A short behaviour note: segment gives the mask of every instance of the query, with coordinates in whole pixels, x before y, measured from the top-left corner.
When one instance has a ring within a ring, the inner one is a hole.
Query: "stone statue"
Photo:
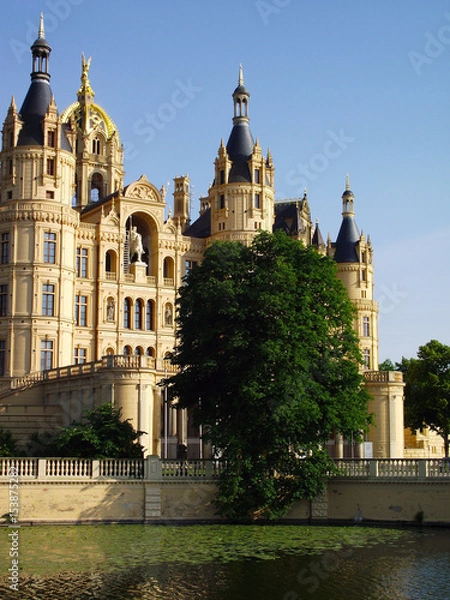
[[[142,263],[142,256],[144,252],[142,241],[142,236],[138,232],[136,226],[133,226],[130,232],[130,249],[129,253],[130,257],[130,262],[135,253],[137,256],[137,262]]]
[[[110,299],[108,302],[107,307],[107,320],[110,321],[114,321],[115,308],[114,301],[114,300]]]

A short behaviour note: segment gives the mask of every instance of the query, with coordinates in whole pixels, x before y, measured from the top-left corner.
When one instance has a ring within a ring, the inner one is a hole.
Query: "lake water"
[[[424,528],[423,532],[416,530],[351,527],[265,526],[201,526],[103,525],[70,527],[23,527],[18,530],[19,591],[10,589],[7,576],[11,563],[11,527],[0,528],[0,598],[27,600],[83,600],[87,599],[134,600],[401,600],[450,600],[450,529]]]

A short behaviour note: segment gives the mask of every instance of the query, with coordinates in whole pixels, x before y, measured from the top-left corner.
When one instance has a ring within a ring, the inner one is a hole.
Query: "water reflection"
[[[95,564],[90,572],[78,573],[67,570],[54,575],[21,577],[19,593],[9,590],[4,577],[0,584],[0,598],[18,600],[83,600],[87,599],[134,600],[325,600],[450,600],[450,530],[431,530],[422,533],[414,532],[397,540],[368,547],[349,547],[312,554],[298,554],[278,553],[278,557],[270,560],[241,557],[226,563],[214,560],[201,564],[178,564],[172,561],[152,565],[150,560],[141,557],[141,562],[109,571],[102,570],[102,564]]]

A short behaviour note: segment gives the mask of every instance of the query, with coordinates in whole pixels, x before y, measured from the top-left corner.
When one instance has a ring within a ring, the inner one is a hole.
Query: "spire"
[[[44,17],[42,11],[40,14],[40,23],[38,33],[38,39],[45,39],[44,22]]]
[[[43,13],[40,13],[40,21],[37,38],[31,47],[32,55],[32,67],[31,80],[43,80],[49,82],[50,78],[50,75],[48,71],[49,56],[51,52],[51,48],[45,39],[44,22],[44,18]]]
[[[345,190],[342,195],[343,206],[342,209],[342,217],[350,216],[354,216],[354,195],[350,188],[350,179],[347,173],[346,180],[346,186]]]
[[[239,72],[238,85],[234,91],[232,95],[234,102],[234,114],[233,123],[235,124],[239,122],[248,122],[248,102],[250,95],[246,88],[245,88],[242,64],[240,64]]]
[[[81,85],[78,91],[78,97],[82,96],[84,98],[86,97],[93,98],[95,95],[91,87],[89,79],[89,70],[92,57],[90,57],[86,60],[84,53],[82,53],[82,64]]]

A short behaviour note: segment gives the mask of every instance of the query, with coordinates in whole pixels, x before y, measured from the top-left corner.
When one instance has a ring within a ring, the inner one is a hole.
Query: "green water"
[[[18,532],[18,591],[9,589],[8,570],[11,566],[11,528],[0,528],[0,597],[42,600],[126,599],[191,600],[305,600],[418,600],[424,598],[450,600],[450,530],[430,530],[425,531],[354,527],[262,526],[186,526],[102,525],[67,527],[21,527]]]

